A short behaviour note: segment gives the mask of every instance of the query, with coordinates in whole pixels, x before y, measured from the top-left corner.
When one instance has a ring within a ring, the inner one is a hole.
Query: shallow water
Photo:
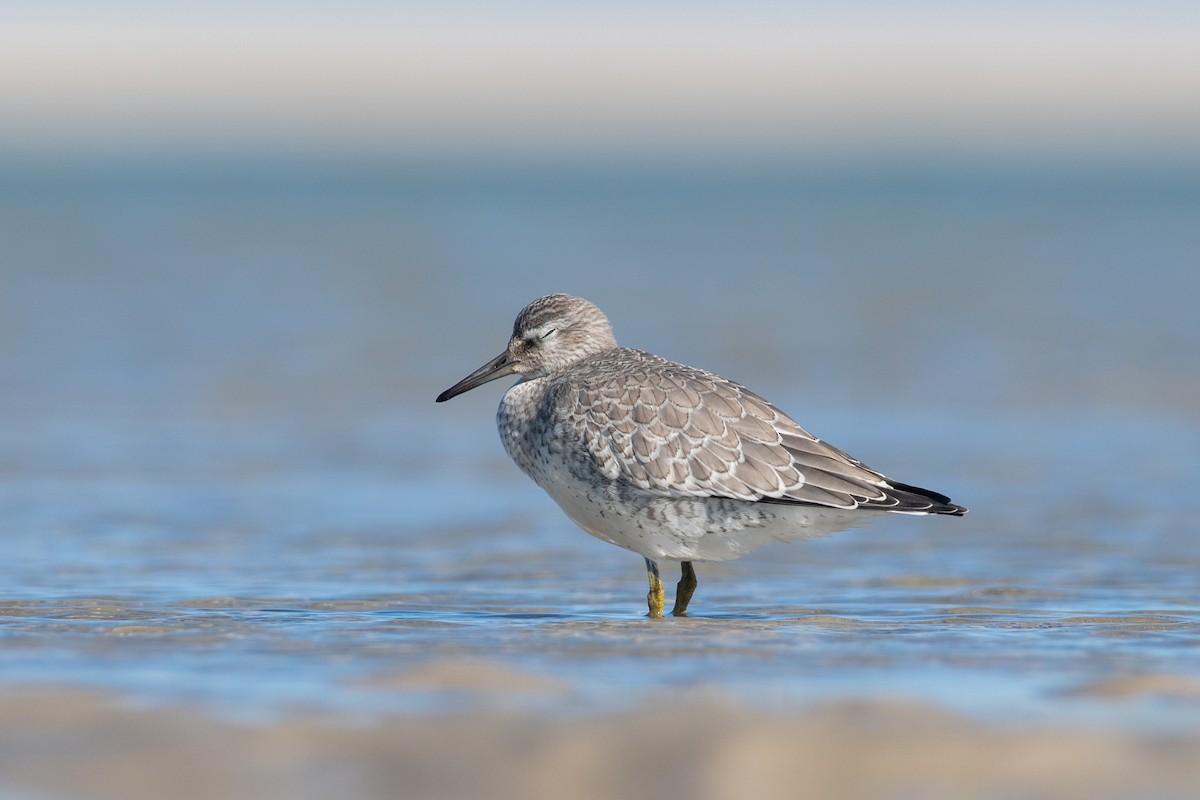
[[[1200,471],[1199,183],[1194,172],[1115,170],[1071,174],[912,165],[871,176],[848,170],[717,171],[491,170],[128,163],[68,170],[8,169],[1,183],[0,436],[0,682],[99,687],[136,706],[194,704],[219,716],[260,722],[317,710],[354,717],[508,707],[561,713],[607,713],[698,690],[762,709],[810,708],[838,700],[897,698],[932,704],[999,726],[1071,721],[1148,732],[1200,732],[1200,549],[1197,545],[1194,478]],[[758,389],[818,434],[899,479],[943,491],[972,510],[964,519],[890,519],[820,541],[771,548],[735,562],[702,566],[691,619],[645,620],[641,559],[582,534],[505,459],[492,424],[498,384],[435,407],[434,395],[499,351],[522,303],[555,289],[585,294],[610,313],[620,341],[727,374]]]

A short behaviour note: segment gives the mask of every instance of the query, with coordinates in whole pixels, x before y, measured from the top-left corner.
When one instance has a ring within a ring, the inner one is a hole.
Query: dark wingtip
[[[908,494],[917,496],[931,502],[931,507],[925,510],[929,513],[962,516],[969,512],[966,507],[953,503],[949,497],[940,493],[924,488],[889,480],[889,484],[894,488]]]
[[[448,390],[438,395],[435,401],[437,403],[446,402],[450,397]]]

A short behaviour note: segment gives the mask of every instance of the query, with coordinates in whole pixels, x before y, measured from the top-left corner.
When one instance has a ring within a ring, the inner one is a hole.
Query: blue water
[[[1196,694],[1111,696],[1092,687],[1122,675],[1200,681],[1200,564],[1193,485],[1200,461],[1200,170],[1157,167],[1055,171],[1041,164],[622,168],[593,164],[457,168],[435,165],[127,161],[0,168],[0,662],[0,681],[98,685],[137,703],[196,702],[218,714],[257,718],[306,710],[436,713],[498,703],[584,711],[626,707],[651,696],[697,688],[769,708],[865,697],[913,698],[1003,723],[1069,719],[1151,730],[1197,728]],[[963,520],[900,519],[718,565],[702,565],[692,619],[646,621],[641,559],[582,534],[503,455],[492,423],[500,385],[436,406],[433,396],[501,350],[517,309],[546,291],[575,291],[607,311],[621,340],[749,383],[818,434],[891,475],[945,492],[972,509]],[[378,680],[456,662],[505,665],[567,690],[501,695]]]

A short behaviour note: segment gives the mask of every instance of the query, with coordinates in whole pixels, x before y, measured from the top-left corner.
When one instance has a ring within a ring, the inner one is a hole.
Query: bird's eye
[[[557,333],[557,329],[553,328],[549,328],[543,332],[540,338],[543,340],[549,339],[550,338]]]

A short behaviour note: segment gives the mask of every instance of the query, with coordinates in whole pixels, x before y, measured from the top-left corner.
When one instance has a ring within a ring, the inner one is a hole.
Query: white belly
[[[822,536],[868,523],[876,514],[806,506],[765,505],[721,498],[670,498],[651,495],[636,489],[621,492],[619,497],[606,496],[590,487],[575,485],[570,479],[557,483],[537,481],[577,525],[596,537],[654,560],[721,561],[736,558],[774,542],[795,541]]]

